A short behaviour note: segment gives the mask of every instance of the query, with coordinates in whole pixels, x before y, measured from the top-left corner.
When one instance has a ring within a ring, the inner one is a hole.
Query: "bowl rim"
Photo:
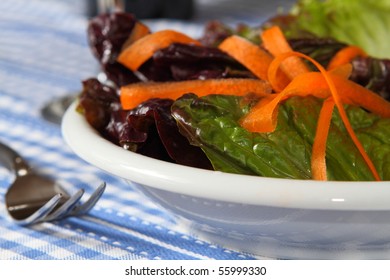
[[[83,115],[76,111],[77,99],[67,110],[62,121],[61,128],[63,137],[68,146],[81,158],[90,164],[95,166],[110,174],[141,185],[175,193],[207,199],[233,203],[238,203],[262,206],[319,210],[344,210],[379,211],[390,210],[390,181],[374,182],[339,182],[270,178],[226,173],[200,169],[154,159],[125,150],[100,136],[98,132],[89,125]]]

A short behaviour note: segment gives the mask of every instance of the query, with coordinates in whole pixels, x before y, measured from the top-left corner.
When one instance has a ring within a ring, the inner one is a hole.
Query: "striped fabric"
[[[254,259],[251,255],[235,251],[198,239],[187,232],[186,228],[176,221],[174,217],[139,193],[129,184],[107,174],[79,159],[64,143],[59,127],[42,119],[40,109],[45,103],[55,98],[80,90],[81,86],[80,81],[96,74],[98,68],[87,46],[85,30],[87,21],[82,12],[75,10],[74,1],[32,0],[1,0],[0,6],[0,141],[9,145],[21,153],[38,172],[57,179],[71,194],[79,188],[84,188],[88,196],[101,181],[106,181],[108,186],[102,198],[88,215],[81,217],[74,217],[51,223],[38,224],[30,227],[21,227],[15,224],[8,215],[5,208],[4,195],[14,176],[0,166],[0,259]],[[183,29],[194,35],[199,34],[202,17],[198,15],[195,22],[191,23],[164,20],[146,21],[155,29],[172,28]],[[233,1],[242,3],[247,1]]]

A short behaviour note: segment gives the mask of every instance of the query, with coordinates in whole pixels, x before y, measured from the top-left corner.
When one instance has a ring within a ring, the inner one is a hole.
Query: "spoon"
[[[77,94],[70,94],[51,101],[44,105],[41,110],[41,114],[46,120],[56,124],[60,124],[63,116],[67,109],[73,102],[77,97]]]

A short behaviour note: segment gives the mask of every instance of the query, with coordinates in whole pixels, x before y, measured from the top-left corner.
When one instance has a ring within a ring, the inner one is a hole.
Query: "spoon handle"
[[[0,163],[4,164],[5,167],[10,170],[14,172],[16,176],[22,176],[27,174],[30,168],[26,161],[14,150],[8,146],[0,142]]]

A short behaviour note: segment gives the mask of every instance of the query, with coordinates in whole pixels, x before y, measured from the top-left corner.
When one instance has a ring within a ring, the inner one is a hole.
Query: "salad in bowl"
[[[347,9],[336,1],[300,1],[289,14],[277,15],[256,27],[241,25],[234,27],[215,21],[207,24],[202,38],[194,38],[175,30],[152,31],[134,16],[126,13],[103,14],[91,19],[88,28],[88,37],[92,52],[98,60],[108,79],[102,82],[95,78],[83,81],[83,89],[77,101],[68,111],[63,122],[64,137],[77,154],[93,164],[138,186],[141,191],[188,222],[196,233],[250,252],[282,257],[335,257],[335,249],[338,257],[350,256],[351,251],[359,251],[358,257],[387,258],[390,241],[389,197],[390,185],[390,55],[382,45],[362,39],[363,33],[348,37],[336,28],[349,10],[377,9],[379,19],[389,8],[384,1],[351,2]],[[377,52],[372,49],[372,43],[382,50]],[[386,16],[381,24],[390,25]]]

